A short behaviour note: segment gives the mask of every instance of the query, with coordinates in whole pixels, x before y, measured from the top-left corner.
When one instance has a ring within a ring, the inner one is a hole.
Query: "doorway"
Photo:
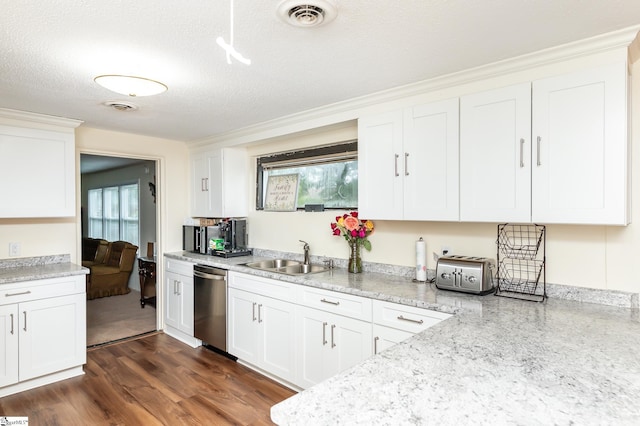
[[[156,192],[157,160],[86,154],[80,154],[81,192],[81,224],[83,265],[90,268],[87,307],[87,346],[92,347],[156,331],[158,326],[155,299],[155,285],[147,278],[145,289],[146,302],[142,305],[141,278],[139,268],[140,258],[144,259],[146,268],[155,263],[154,247],[157,240],[157,219]],[[111,244],[123,240],[127,248],[121,251],[122,243]],[[103,248],[93,250],[94,244]]]

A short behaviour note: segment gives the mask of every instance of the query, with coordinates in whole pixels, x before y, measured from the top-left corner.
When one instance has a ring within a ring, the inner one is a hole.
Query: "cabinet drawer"
[[[247,291],[252,293],[290,302],[295,302],[295,284],[280,281],[272,279],[249,275],[231,271],[233,272],[229,272],[228,283],[229,287]]]
[[[314,288],[306,287],[301,287],[300,304],[306,306],[341,315],[370,322],[371,320],[371,309],[372,311],[371,299],[337,292]]]
[[[373,300],[373,323],[413,333],[417,333],[426,329],[450,317],[452,315],[431,310],[382,301]]]
[[[19,303],[27,301],[60,296],[82,293],[86,291],[86,281],[85,275],[74,276],[48,279],[20,282],[0,286],[0,305]]]
[[[193,268],[194,264],[189,262],[180,261],[173,259],[166,258],[165,261],[165,268],[167,271],[176,273],[185,276],[193,276]]]

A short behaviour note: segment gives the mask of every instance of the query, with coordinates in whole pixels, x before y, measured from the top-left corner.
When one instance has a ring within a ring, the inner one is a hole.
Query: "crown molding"
[[[3,120],[15,120],[17,121],[35,123],[45,125],[68,128],[72,129],[76,128],[83,123],[83,121],[35,113],[10,109],[0,108],[0,124],[4,124]]]
[[[373,106],[464,84],[569,60],[623,48],[628,48],[640,31],[640,24],[609,33],[549,48],[532,53],[409,84],[359,97],[307,110],[210,137],[186,142],[190,148],[202,147],[206,145],[217,145],[224,146],[245,144],[290,134],[333,125],[341,122],[358,119],[361,110]]]

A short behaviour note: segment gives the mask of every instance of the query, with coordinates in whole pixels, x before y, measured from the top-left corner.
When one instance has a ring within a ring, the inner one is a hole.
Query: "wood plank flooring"
[[[295,392],[223,356],[204,348],[193,349],[166,335],[160,333],[95,349],[88,351],[85,375],[9,396],[0,399],[0,416],[28,416],[31,425],[225,425],[264,425],[273,424],[270,420],[270,407],[294,394]]]

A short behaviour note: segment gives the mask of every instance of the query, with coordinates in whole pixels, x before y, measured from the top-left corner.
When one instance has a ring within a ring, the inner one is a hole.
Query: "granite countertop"
[[[10,259],[0,259],[0,285],[26,281],[54,278],[77,275],[85,275],[89,273],[88,269],[76,264],[70,263],[70,255],[55,255],[50,256]]]
[[[456,314],[431,328],[361,363],[272,407],[271,414],[273,421],[281,425],[329,425],[338,424],[387,425],[436,424],[440,425],[479,424],[561,424],[638,424],[640,414],[640,322],[638,309],[626,308],[554,298],[539,303],[492,296],[476,296],[437,290],[433,285],[414,283],[409,279],[382,273],[349,274],[341,270],[303,276],[288,276],[253,270],[240,265],[255,258],[213,259],[209,256],[175,253],[167,256],[312,286]]]

